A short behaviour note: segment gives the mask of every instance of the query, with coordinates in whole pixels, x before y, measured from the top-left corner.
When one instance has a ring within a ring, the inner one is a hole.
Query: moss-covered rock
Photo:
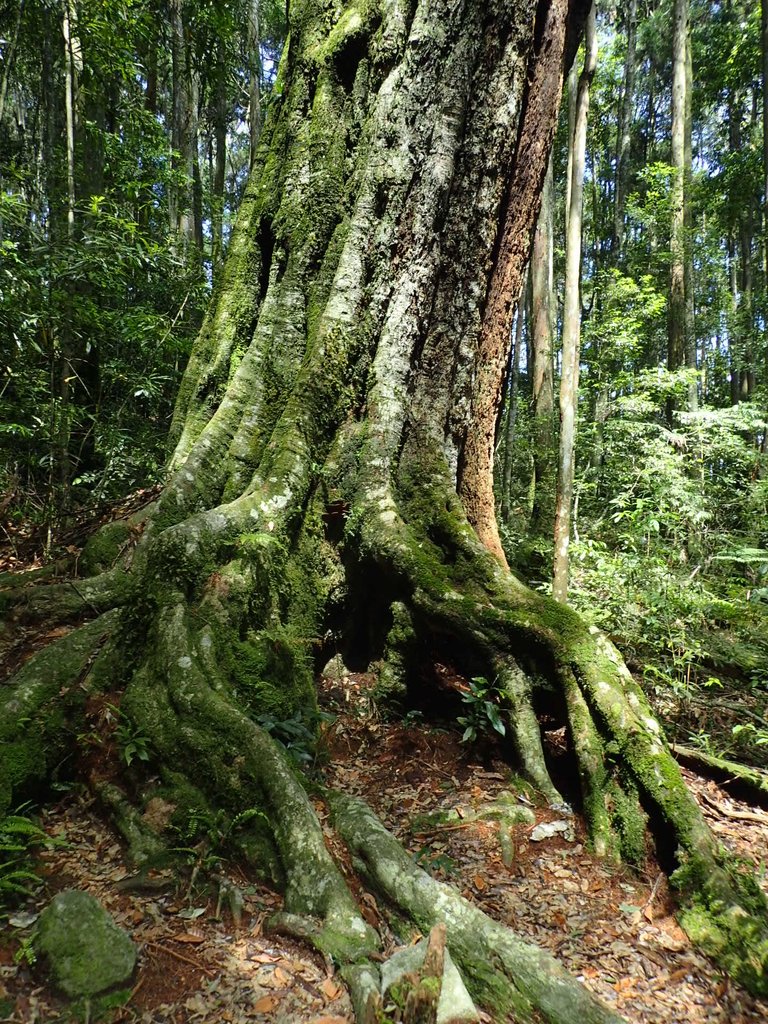
[[[45,958],[57,987],[72,999],[89,998],[128,981],[134,970],[136,962],[136,949],[128,934],[117,925],[109,914],[93,896],[81,891],[69,890],[58,894],[40,916],[35,943],[38,950]]]

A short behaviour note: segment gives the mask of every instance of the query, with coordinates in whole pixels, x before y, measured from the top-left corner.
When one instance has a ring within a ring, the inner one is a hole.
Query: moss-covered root
[[[755,878],[715,839],[685,782],[646,700],[608,639],[573,619],[568,651],[569,667],[563,657],[566,673],[572,670],[594,721],[600,726],[606,749],[613,748],[627,776],[634,781],[658,834],[674,842],[679,867],[671,877],[679,892],[682,906],[679,920],[691,938],[718,962],[734,979],[757,994],[768,994],[768,903]]]
[[[520,668],[508,658],[499,658],[493,663],[498,686],[508,708],[507,724],[517,759],[523,773],[547,800],[550,806],[563,809],[568,806],[553,784],[545,760],[539,723],[532,703],[530,682]]]
[[[184,601],[179,597],[178,603],[168,605],[159,614],[150,660],[133,676],[120,706],[147,736],[159,763],[165,767],[204,764],[205,774],[193,780],[213,806],[224,806],[234,814],[256,808],[267,823],[286,881],[285,909],[294,919],[308,918],[307,935],[316,946],[340,962],[351,962],[376,950],[379,936],[364,922],[358,907],[326,847],[320,823],[295,768],[282,747],[237,706],[217,668],[213,638],[207,630],[197,634]]]
[[[148,865],[155,862],[166,853],[166,846],[158,834],[148,826],[139,811],[128,799],[124,792],[115,784],[104,781],[96,781],[92,787],[97,797],[111,818],[119,832],[128,844],[128,857],[130,862],[139,869],[146,871]]]
[[[709,858],[690,854],[682,856],[682,865],[671,877],[672,882],[681,892],[682,904],[678,919],[692,941],[698,945],[738,982],[751,992],[763,996],[768,995],[768,920],[765,897],[752,874],[744,871],[730,854],[721,851],[713,864]]]
[[[81,618],[101,614],[125,603],[130,593],[129,575],[122,569],[116,568],[86,580],[76,579],[0,590],[0,613],[5,619],[9,634],[14,625],[44,623],[49,627]]]
[[[507,928],[491,919],[448,886],[433,879],[416,865],[403,848],[362,801],[336,793],[329,798],[336,828],[350,847],[356,868],[392,905],[409,916],[425,934],[437,923],[444,922],[447,928],[447,947],[458,966],[473,998],[492,1013],[497,1020],[533,1021],[542,1018],[551,1024],[619,1024],[621,1018],[593,996],[548,953],[523,941]]]
[[[98,652],[116,624],[117,612],[110,612],[84,625],[46,647],[25,663],[17,673],[4,684],[0,701],[0,816],[32,787],[43,784],[69,752],[75,740],[89,690],[100,685],[103,675],[99,670],[101,661],[108,658],[107,648]]]
[[[730,792],[763,807],[768,807],[768,773],[762,770],[744,765],[712,754],[705,751],[674,743],[672,751],[677,761],[684,766],[713,779]]]

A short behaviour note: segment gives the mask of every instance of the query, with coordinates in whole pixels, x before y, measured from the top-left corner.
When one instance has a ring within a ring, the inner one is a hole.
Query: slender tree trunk
[[[18,41],[24,7],[24,0],[19,0],[17,13],[10,41],[7,46],[0,79],[0,127],[4,118],[7,93],[17,45]],[[3,240],[4,228],[2,215],[0,212],[0,245]],[[3,189],[3,181],[2,174],[0,171],[0,193]]]
[[[763,226],[766,237],[765,250],[768,254],[768,0],[761,0],[761,61],[762,83],[762,121],[763,163],[763,199],[764,215]],[[765,274],[768,278],[768,269]]]
[[[671,259],[667,365],[672,372],[684,365],[686,353],[685,236],[686,177],[686,57],[688,46],[689,24],[688,0],[674,0],[673,15],[673,66],[671,140],[673,175],[671,197]],[[674,403],[670,403],[669,412],[670,417]]]
[[[582,216],[587,124],[590,88],[597,61],[597,42],[594,4],[587,22],[584,65],[578,84],[575,107],[574,133],[570,144],[572,153],[571,164],[570,203],[567,222],[565,295],[563,317],[562,368],[560,395],[560,433],[554,540],[553,597],[562,604],[567,601],[571,520],[575,466],[575,443],[578,396],[581,316],[580,279],[581,274]]]
[[[253,168],[262,127],[261,102],[261,75],[262,71],[260,49],[260,0],[249,0],[248,14],[247,44],[249,64],[249,102],[248,115],[250,150],[250,166]]]
[[[684,206],[684,280],[685,302],[685,365],[692,370],[698,370],[698,359],[695,314],[695,297],[693,259],[693,213],[690,196],[690,186],[693,162],[692,153],[692,115],[693,69],[691,31],[687,32],[685,69],[686,75],[685,114],[684,165],[684,181],[685,185]],[[687,410],[694,413],[698,408],[698,381],[694,380],[688,384]]]
[[[67,173],[67,230],[70,241],[74,239],[75,233],[76,176],[75,161],[77,107],[76,97],[78,86],[78,73],[81,63],[79,43],[74,25],[74,6],[72,0],[63,0],[63,22],[65,82],[66,147]]]
[[[192,222],[191,226],[196,262],[201,262],[203,251],[203,196],[202,177],[200,167],[199,110],[199,75],[190,69],[189,75],[190,89],[189,132],[188,136],[189,158],[192,169]]]
[[[568,226],[568,219],[570,214],[573,176],[573,156],[572,141],[574,137],[577,112],[577,101],[579,77],[578,69],[575,60],[569,71],[567,82],[568,108],[568,145],[566,170],[564,210],[565,231],[567,236]]]
[[[753,215],[751,208],[740,213],[739,238],[740,271],[739,324],[742,332],[741,345],[741,356],[739,370],[739,401],[748,401],[753,393],[755,379],[753,361],[754,314],[753,305],[752,236]]]
[[[57,353],[54,389],[54,403],[57,409],[56,454],[56,486],[59,515],[65,514],[69,503],[69,492],[73,466],[71,446],[72,424],[72,382],[76,379],[75,358],[75,341],[72,331],[73,316],[71,310],[63,318],[57,341]],[[66,133],[66,227],[67,241],[71,245],[75,242],[76,228],[76,135],[78,127],[78,85],[82,61],[77,30],[75,6],[73,0],[62,0],[62,28],[64,47],[64,102]],[[71,294],[68,288],[65,301],[70,306]]]
[[[214,102],[214,141],[215,153],[211,189],[211,212],[212,258],[214,277],[218,277],[224,255],[223,238],[223,226],[227,149],[227,92],[224,66],[220,62],[216,79]]]
[[[762,229],[763,279],[765,291],[768,295],[768,0],[761,0],[761,61],[762,83],[762,145],[763,167],[762,207]],[[764,317],[763,344],[765,352],[765,380],[768,381],[768,321]]]
[[[180,177],[171,190],[171,200],[169,204],[172,231],[178,236],[183,248],[187,249],[195,243],[196,232],[195,215],[195,158],[196,134],[194,130],[193,94],[192,75],[185,21],[185,0],[171,0],[172,68],[172,124],[171,141],[173,153],[173,168]]]
[[[728,268],[730,303],[730,315],[728,319],[727,348],[728,363],[730,368],[730,395],[731,405],[737,405],[740,399],[740,349],[739,310],[740,300],[735,240],[731,231],[728,237]]]
[[[501,485],[501,518],[504,525],[510,522],[510,503],[512,482],[513,454],[517,418],[521,352],[524,340],[525,303],[524,298],[527,287],[528,276],[526,272],[521,290],[521,297],[518,301],[514,335],[509,365],[504,439],[503,446],[503,461]]]
[[[531,529],[534,535],[550,535],[553,530],[557,458],[555,450],[553,338],[555,322],[554,311],[554,276],[553,241],[554,199],[553,164],[550,158],[544,185],[541,208],[534,238],[531,261],[531,322],[530,326],[532,361],[531,368],[534,459],[533,503]]]
[[[636,62],[637,0],[630,0],[626,13],[626,52],[623,79],[623,85],[618,117],[618,132],[615,183],[614,227],[614,251],[616,260],[620,261],[624,246],[625,224],[625,210],[629,177],[629,162],[635,91]]]

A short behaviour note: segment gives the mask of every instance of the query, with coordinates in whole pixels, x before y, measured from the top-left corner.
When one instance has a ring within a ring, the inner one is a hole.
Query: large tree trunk
[[[169,480],[135,550],[103,574],[71,583],[8,588],[11,621],[88,621],[31,660],[4,686],[0,708],[0,795],[6,807],[63,760],[89,692],[122,688],[121,711],[148,740],[151,762],[100,793],[140,860],[158,849],[166,836],[150,832],[141,808],[158,795],[182,814],[212,805],[241,823],[242,851],[285,891],[285,912],[275,924],[303,936],[344,965],[358,1007],[373,1006],[377,984],[368,958],[378,946],[327,846],[302,780],[256,719],[264,713],[279,720],[314,706],[315,638],[344,621],[358,658],[397,654],[412,687],[424,678],[409,658],[439,648],[462,670],[494,680],[520,765],[551,803],[562,802],[545,761],[534,705],[541,701],[566,724],[595,851],[627,860],[641,856],[646,825],[663,840],[689,931],[737,977],[759,991],[768,989],[765,904],[753,879],[741,875],[709,833],[646,703],[612,645],[569,609],[523,587],[499,562],[487,512],[489,404],[477,384],[497,377],[499,332],[508,318],[501,282],[519,278],[528,250],[561,89],[566,4],[488,0],[350,3],[330,27],[325,2],[294,0],[281,81],[220,279],[178,397]],[[551,960],[419,870],[363,804],[328,792],[324,796],[356,866],[394,909],[425,929],[445,923],[445,940],[475,999],[498,1019],[605,1022],[617,1019]],[[573,4],[572,26],[585,14]]]

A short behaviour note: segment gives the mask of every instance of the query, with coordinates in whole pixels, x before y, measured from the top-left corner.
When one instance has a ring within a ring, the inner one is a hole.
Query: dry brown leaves
[[[490,749],[483,764],[451,733],[387,725],[368,716],[367,678],[356,675],[335,688],[343,711],[328,738],[334,755],[327,782],[363,795],[427,870],[457,886],[464,895],[523,936],[551,950],[565,965],[633,1024],[755,1024],[768,1020],[768,1005],[747,996],[718,975],[709,961],[694,950],[675,920],[665,878],[652,862],[641,875],[614,871],[588,854],[579,822],[574,843],[560,836],[532,843],[530,824],[512,829],[512,856],[504,866],[497,822],[475,819],[475,813],[507,787],[508,771]],[[132,1001],[113,1020],[138,1024],[241,1024],[268,1020],[288,1024],[347,1024],[353,1019],[346,990],[321,957],[292,940],[264,934],[263,921],[281,905],[278,896],[242,877],[232,865],[227,875],[243,889],[246,901],[242,928],[235,929],[230,918],[215,919],[216,894],[195,889],[188,900],[169,891],[122,891],[117,885],[129,875],[120,843],[87,805],[70,800],[46,813],[47,830],[69,844],[46,855],[47,891],[41,903],[59,889],[75,886],[91,890],[131,933],[142,951]],[[22,929],[0,941],[0,997],[13,1003],[12,1024],[39,1024],[55,1021],[62,1007],[38,971],[12,962]],[[687,782],[702,795],[702,808],[720,837],[742,855],[758,863],[768,842],[768,828],[762,822],[724,815],[717,809],[751,813],[712,784],[687,773]],[[355,893],[368,920],[382,931],[386,951],[412,936],[390,934],[374,897],[355,884]],[[537,824],[562,816],[537,808]],[[329,847],[343,859],[344,850],[329,830]],[[451,812],[447,825],[427,817],[437,811]]]

